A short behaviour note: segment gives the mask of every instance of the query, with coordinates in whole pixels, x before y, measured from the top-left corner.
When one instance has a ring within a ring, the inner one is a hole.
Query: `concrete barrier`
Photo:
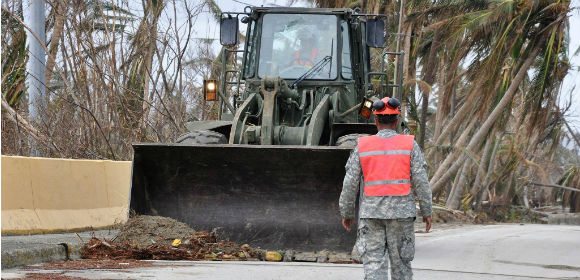
[[[2,234],[30,234],[71,231],[95,228],[105,228],[117,224],[125,222],[128,216],[128,210],[130,186],[131,162],[126,161],[122,162],[94,160],[81,160],[1,156],[2,208]]]

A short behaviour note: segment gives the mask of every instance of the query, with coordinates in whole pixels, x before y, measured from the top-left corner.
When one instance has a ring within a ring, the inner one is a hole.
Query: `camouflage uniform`
[[[415,142],[411,155],[411,183],[413,192],[406,196],[368,196],[362,195],[359,212],[358,237],[356,247],[360,251],[365,270],[365,279],[387,279],[388,269],[387,254],[390,259],[392,267],[391,272],[393,280],[404,279],[412,279],[412,273],[410,263],[414,256],[414,222],[416,214],[415,197],[419,202],[422,217],[431,216],[432,210],[432,194],[429,186],[425,160],[418,145]],[[360,180],[362,176],[362,170],[358,153],[358,147],[354,147],[346,165],[346,171],[339,203],[342,217],[355,219],[355,202],[359,187]],[[380,137],[387,138],[397,135],[396,131],[388,129],[383,129],[376,134]]]

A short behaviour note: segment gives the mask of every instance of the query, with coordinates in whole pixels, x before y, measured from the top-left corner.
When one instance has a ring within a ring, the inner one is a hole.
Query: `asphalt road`
[[[415,279],[430,279],[468,280],[481,279],[498,280],[515,279],[580,279],[580,226],[534,225],[489,225],[487,226],[467,226],[455,229],[434,231],[428,234],[418,233],[416,258],[413,263]],[[363,279],[363,270],[361,265],[347,265],[303,263],[227,262],[170,262],[154,261],[154,266],[134,269],[112,270],[58,271],[44,271],[48,273],[63,273],[67,276],[94,279],[240,279]],[[24,278],[27,272],[40,272],[36,270],[10,269],[2,271],[2,279]]]
[[[555,279],[580,279],[580,226],[538,225],[531,225],[500,225],[478,226],[439,232],[422,236],[417,247],[417,258],[413,265],[418,268],[439,271],[456,271],[494,275],[515,275],[528,277],[528,279],[540,278]]]

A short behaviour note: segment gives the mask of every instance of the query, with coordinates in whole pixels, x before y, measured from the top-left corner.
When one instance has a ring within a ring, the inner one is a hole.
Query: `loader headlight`
[[[366,119],[369,119],[371,115],[372,111],[373,101],[369,99],[365,98],[361,104],[361,106],[359,110],[359,115],[360,115]]]
[[[217,101],[217,81],[215,80],[204,80],[203,87],[204,99],[207,101]]]

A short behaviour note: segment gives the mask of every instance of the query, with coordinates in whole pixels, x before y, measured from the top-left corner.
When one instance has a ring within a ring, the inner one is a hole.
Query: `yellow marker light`
[[[215,80],[204,80],[203,87],[204,99],[207,101],[216,101],[218,100],[217,95],[217,81]]]

